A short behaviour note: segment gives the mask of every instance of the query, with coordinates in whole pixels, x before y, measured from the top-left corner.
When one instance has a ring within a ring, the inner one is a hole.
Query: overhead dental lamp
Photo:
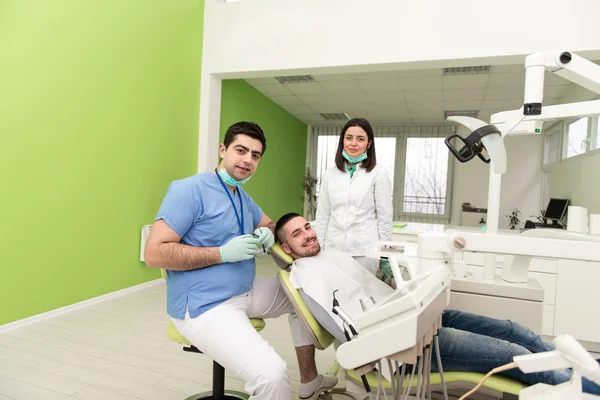
[[[495,126],[484,122],[475,118],[463,116],[450,116],[448,120],[460,123],[468,129],[473,131],[470,135],[464,138],[456,133],[446,138],[445,144],[458,160],[463,163],[470,161],[476,156],[485,163],[488,164],[493,160],[492,168],[498,173],[504,173],[506,170],[506,152],[502,137],[501,131]],[[463,143],[463,147],[459,149],[452,145],[452,139],[458,139]],[[488,153],[489,157],[485,157],[484,150]]]

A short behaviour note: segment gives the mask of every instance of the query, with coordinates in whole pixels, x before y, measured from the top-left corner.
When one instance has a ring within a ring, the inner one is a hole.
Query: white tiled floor
[[[165,284],[160,284],[68,314],[60,316],[0,335],[0,400],[76,400],[182,400],[195,393],[209,390],[212,382],[212,361],[204,355],[182,352],[182,346],[169,340],[165,335],[169,320],[165,312]],[[287,361],[292,379],[292,389],[295,396],[299,380],[298,366],[288,327],[287,316],[269,320],[262,333],[282,357]],[[269,257],[258,260],[258,276],[274,276],[278,269]],[[317,353],[317,366],[323,372],[334,360],[333,347]],[[228,373],[226,384],[227,389],[243,391],[244,383]]]

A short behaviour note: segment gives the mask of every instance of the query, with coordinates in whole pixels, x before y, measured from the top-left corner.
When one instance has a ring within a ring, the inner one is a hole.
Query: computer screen
[[[570,200],[568,199],[559,199],[551,198],[549,203],[544,215],[544,218],[559,221],[563,219],[567,210]]]

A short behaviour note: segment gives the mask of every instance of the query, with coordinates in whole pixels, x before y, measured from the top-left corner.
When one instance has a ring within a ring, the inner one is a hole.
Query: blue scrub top
[[[240,232],[240,226],[229,197],[215,174],[207,172],[171,182],[155,220],[163,219],[182,239],[181,244],[202,247],[220,247],[236,236],[253,233],[262,218],[262,210],[239,185],[235,191],[240,191],[244,214],[244,232]],[[255,278],[256,267],[255,258],[243,261],[224,263],[189,271],[166,271],[167,291],[167,314],[174,318],[184,320],[186,307],[192,319],[233,297],[248,292],[251,288]],[[237,193],[231,193],[239,214],[240,210],[239,197]]]

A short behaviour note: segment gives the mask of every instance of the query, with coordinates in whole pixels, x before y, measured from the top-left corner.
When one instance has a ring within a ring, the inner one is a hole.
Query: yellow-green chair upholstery
[[[493,375],[484,382],[482,387],[498,393],[518,396],[519,392],[529,386],[521,382],[501,375]],[[478,384],[484,378],[485,374],[472,372],[460,372],[448,371],[444,373],[444,379],[446,384],[449,388],[462,386],[470,388]],[[362,381],[360,376],[354,371],[346,371],[346,378],[357,385],[362,386]],[[369,384],[372,388],[377,388],[378,384],[378,377],[376,372],[372,371],[366,374],[367,380]],[[431,372],[431,387],[441,387],[441,374]],[[392,390],[392,384],[386,379],[382,377],[382,385],[385,390]],[[415,375],[409,385],[413,388],[417,388],[417,378]],[[409,384],[410,376],[406,376],[403,382],[403,388]]]

